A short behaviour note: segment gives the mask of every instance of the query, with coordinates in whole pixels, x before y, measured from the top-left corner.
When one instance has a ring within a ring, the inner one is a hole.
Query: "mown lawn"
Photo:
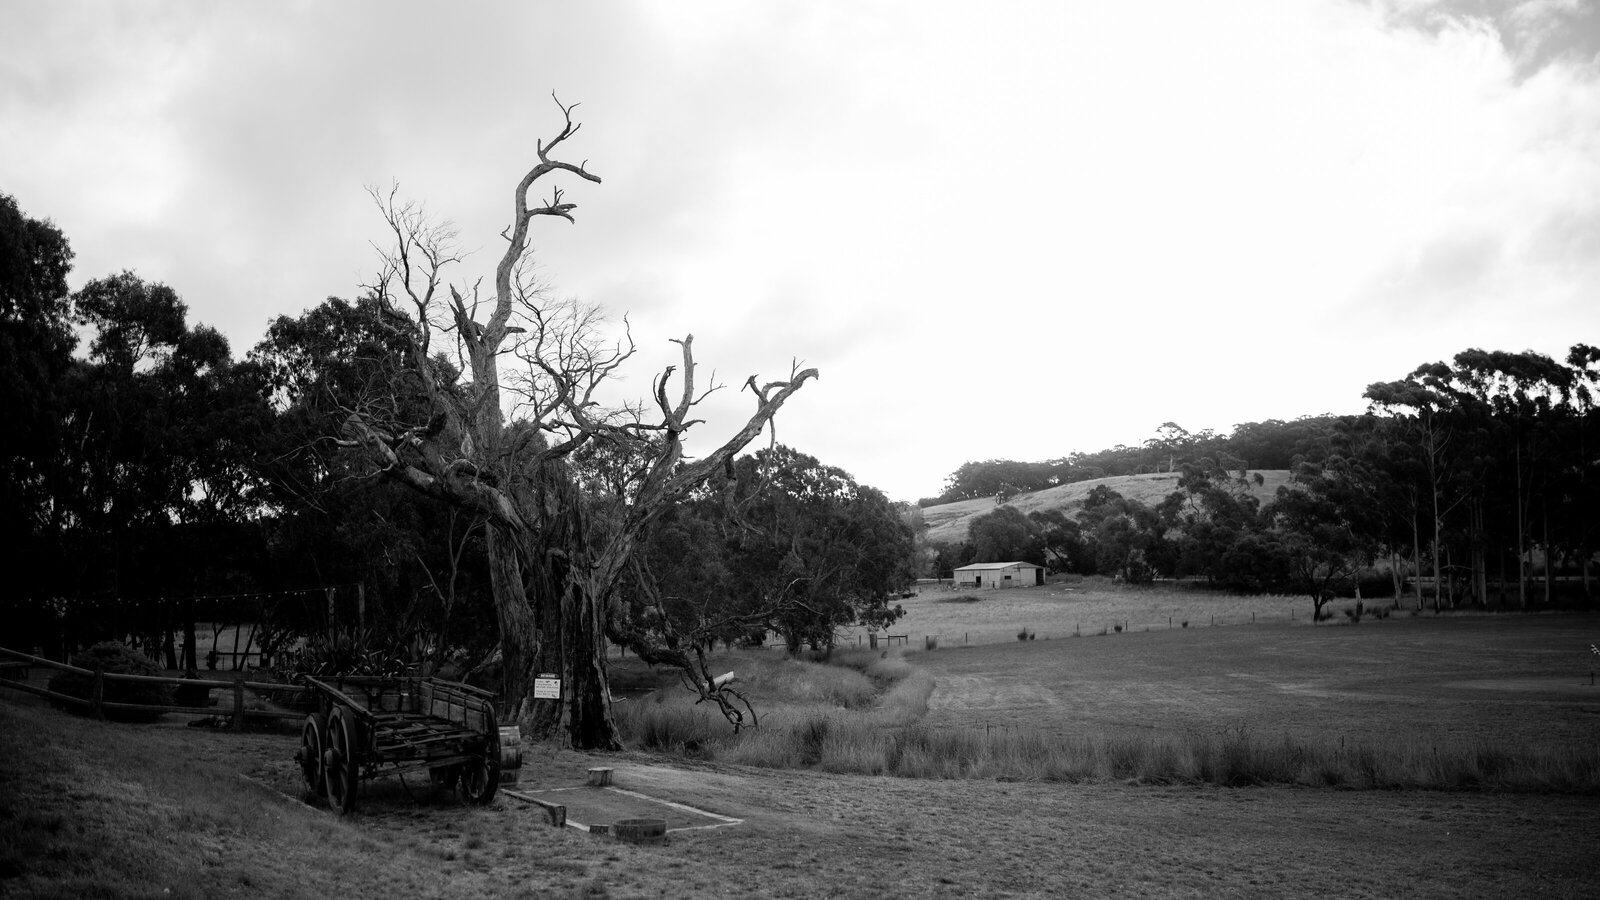
[[[1308,739],[1402,742],[1451,747],[1474,743],[1524,747],[1593,744],[1600,721],[1600,687],[1589,682],[1595,660],[1587,647],[1600,639],[1600,615],[1571,614],[1541,616],[1393,617],[1354,625],[1265,625],[1167,629],[948,648],[909,654],[907,659],[932,673],[939,685],[931,698],[930,725],[1031,727],[1062,734],[1144,732],[1216,732],[1245,729],[1267,738],[1285,734]]]

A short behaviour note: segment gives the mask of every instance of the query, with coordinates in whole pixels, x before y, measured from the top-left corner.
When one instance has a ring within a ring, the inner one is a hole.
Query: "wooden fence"
[[[302,694],[309,689],[303,686],[243,680],[216,680],[107,673],[100,670],[87,670],[33,655],[0,647],[0,686],[48,698],[59,703],[88,708],[90,714],[97,718],[104,718],[107,711],[119,711],[186,714],[204,716],[229,716],[234,730],[242,730],[246,718],[302,719],[306,713],[300,711],[246,708],[246,691],[270,691],[275,693]],[[232,699],[232,707],[160,705],[115,702],[104,699],[107,683],[165,684],[184,689],[205,688],[208,694],[215,689],[227,691]],[[65,694],[26,683],[31,667],[39,667],[81,675],[92,679],[91,696],[87,699]]]

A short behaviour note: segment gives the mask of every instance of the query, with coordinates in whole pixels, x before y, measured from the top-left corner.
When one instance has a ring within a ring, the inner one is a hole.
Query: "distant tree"
[[[973,519],[969,526],[968,541],[971,545],[973,558],[980,562],[1025,561],[1041,565],[1045,563],[1044,549],[1039,537],[1037,524],[1018,509],[1002,505],[991,512]]]
[[[1565,361],[1572,372],[1572,387],[1569,399],[1570,413],[1563,422],[1560,441],[1561,457],[1556,465],[1557,475],[1551,493],[1567,500],[1556,505],[1551,514],[1559,546],[1565,549],[1567,558],[1576,562],[1585,599],[1592,603],[1594,594],[1591,582],[1591,565],[1600,536],[1600,519],[1594,512],[1600,508],[1600,478],[1594,470],[1596,451],[1600,446],[1600,411],[1595,402],[1595,390],[1600,384],[1600,348],[1580,343],[1570,349]]]
[[[1518,605],[1528,607],[1526,568],[1538,522],[1544,525],[1539,543],[1549,551],[1549,504],[1545,502],[1557,477],[1560,422],[1569,411],[1564,402],[1574,394],[1575,372],[1545,355],[1532,352],[1512,353],[1471,349],[1458,354],[1454,360],[1457,378],[1489,413],[1492,439],[1505,449],[1495,455],[1510,463],[1508,474],[1503,464],[1493,468],[1505,476],[1503,490],[1511,496],[1508,508],[1518,569]],[[1544,603],[1550,603],[1553,569],[1546,564]],[[1477,567],[1481,586],[1483,568]]]
[[[1357,494],[1347,491],[1335,478],[1315,483],[1309,491],[1280,486],[1275,499],[1262,511],[1283,559],[1283,567],[1292,586],[1313,600],[1315,622],[1324,618],[1323,608],[1334,598],[1344,582],[1352,580],[1372,550],[1372,545],[1364,537],[1356,517],[1365,514]]]
[[[949,476],[939,502],[995,497],[1002,503],[1019,494],[1033,492],[1064,483],[1064,461],[1027,462],[993,459],[980,462],[968,461]]]
[[[952,578],[954,570],[974,562],[974,553],[972,545],[967,541],[954,544],[938,544],[933,547],[932,569],[934,577],[942,579]]]
[[[860,623],[880,627],[897,619],[902,610],[890,601],[914,579],[915,556],[911,530],[880,491],[858,484],[848,473],[781,445],[736,460],[733,478],[713,479],[694,501],[679,507],[654,528],[624,606],[611,617],[612,639],[631,647],[644,647],[644,659],[697,672],[701,661],[688,655],[716,641],[731,641],[770,631],[779,632],[791,653],[804,646],[831,647],[838,627]]]
[[[1094,558],[1078,522],[1060,510],[1032,511],[1028,516],[1038,543],[1043,552],[1045,563],[1052,571],[1068,571],[1084,574],[1094,574]]]
[[[20,596],[38,596],[59,574],[64,508],[53,499],[63,492],[66,404],[63,387],[76,343],[71,324],[72,307],[66,279],[74,256],[67,239],[53,223],[24,215],[13,196],[0,193],[0,409],[4,409],[5,424],[0,431],[0,540],[19,559],[31,559],[35,564],[11,571],[11,591]]]
[[[1098,485],[1088,493],[1080,519],[1082,529],[1094,551],[1096,571],[1129,583],[1147,583],[1160,574],[1171,574],[1176,562],[1173,548],[1166,535],[1166,528],[1158,512],[1139,502],[1130,500],[1104,485]]]
[[[1175,471],[1179,457],[1185,455],[1194,442],[1193,436],[1185,429],[1173,422],[1165,422],[1157,431],[1156,437],[1146,441],[1146,446],[1155,451],[1166,456],[1166,471],[1170,472]]]
[[[1285,470],[1291,468],[1297,458],[1316,458],[1324,451],[1332,430],[1337,427],[1338,417],[1326,415],[1316,415],[1290,420],[1272,420],[1239,424],[1220,445],[1228,454],[1241,460],[1250,469]]]
[[[1469,499],[1469,489],[1464,487],[1462,475],[1469,463],[1472,449],[1462,431],[1468,424],[1469,415],[1461,410],[1463,396],[1449,385],[1450,371],[1443,363],[1421,366],[1403,380],[1369,385],[1365,394],[1372,412],[1394,417],[1397,426],[1408,431],[1408,441],[1417,449],[1423,486],[1423,508],[1430,527],[1430,555],[1436,608],[1443,603],[1443,555],[1446,518]]]
[[[1225,467],[1208,458],[1184,466],[1178,489],[1158,507],[1158,512],[1171,529],[1169,543],[1176,549],[1176,575],[1198,575],[1217,585],[1239,589],[1260,590],[1260,567],[1252,561],[1249,565],[1240,565],[1237,546],[1259,528],[1259,504],[1247,489],[1246,483],[1232,477]]]
[[[187,324],[187,306],[169,286],[147,283],[131,272],[89,281],[73,298],[81,323],[91,332],[87,358],[76,363],[65,383],[71,400],[66,422],[71,489],[57,496],[70,516],[64,533],[83,557],[100,563],[83,571],[73,593],[117,597],[192,596],[233,589],[247,573],[213,570],[206,584],[194,559],[215,563],[230,557],[249,570],[254,536],[249,528],[234,528],[251,520],[258,495],[252,462],[255,444],[264,426],[264,409],[253,381],[234,366],[226,340],[214,328]],[[167,633],[168,666],[196,667],[195,607],[186,599],[178,610],[158,603],[147,610]],[[181,660],[174,655],[170,636],[175,615],[185,630]],[[217,539],[232,534],[247,547],[219,548]]]

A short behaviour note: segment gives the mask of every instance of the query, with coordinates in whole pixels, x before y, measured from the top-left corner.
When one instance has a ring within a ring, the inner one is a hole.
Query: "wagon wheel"
[[[323,753],[327,745],[327,718],[319,712],[313,712],[306,717],[302,732],[302,743],[297,755],[305,782],[310,792],[315,795],[322,793],[324,774],[322,763]]]
[[[357,739],[359,726],[344,707],[335,707],[328,723],[328,737],[323,757],[323,764],[326,793],[331,806],[340,813],[349,813],[355,808],[359,770]]]
[[[481,757],[463,764],[460,769],[460,791],[464,798],[477,805],[486,805],[490,803],[498,790],[500,773],[500,746],[498,725],[491,710],[486,710],[484,716],[485,736],[484,747]]]

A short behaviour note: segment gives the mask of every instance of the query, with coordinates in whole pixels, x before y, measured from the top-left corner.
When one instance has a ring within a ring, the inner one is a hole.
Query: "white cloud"
[[[79,279],[130,266],[178,288],[199,318],[221,325],[241,352],[269,317],[356,292],[379,229],[361,187],[398,178],[406,192],[459,223],[478,272],[492,267],[514,183],[558,120],[548,91],[577,102],[584,127],[568,148],[605,182],[570,185],[579,224],[542,223],[535,240],[555,288],[628,314],[645,363],[626,385],[639,394],[691,330],[703,362],[726,380],[709,431],[726,432],[750,405],[735,389],[750,374],[783,375],[795,356],[823,370],[780,417],[780,437],[903,498],[933,493],[961,461],[988,457],[1043,458],[1144,440],[1164,421],[1225,431],[1240,422],[1360,408],[1362,387],[1473,345],[1561,352],[1600,323],[1590,298],[1600,277],[1600,101],[1590,45],[1547,24],[1591,21],[1563,6],[1304,1],[1223,4],[865,3],[832,6],[729,3],[467,6],[446,14],[415,4],[308,5],[290,8],[141,6],[139,14],[26,2],[1,45],[0,128],[30,136],[25,151],[0,157],[0,183],[32,214],[56,217],[79,252]],[[971,426],[965,409],[998,405],[1035,424],[1000,434]]]

